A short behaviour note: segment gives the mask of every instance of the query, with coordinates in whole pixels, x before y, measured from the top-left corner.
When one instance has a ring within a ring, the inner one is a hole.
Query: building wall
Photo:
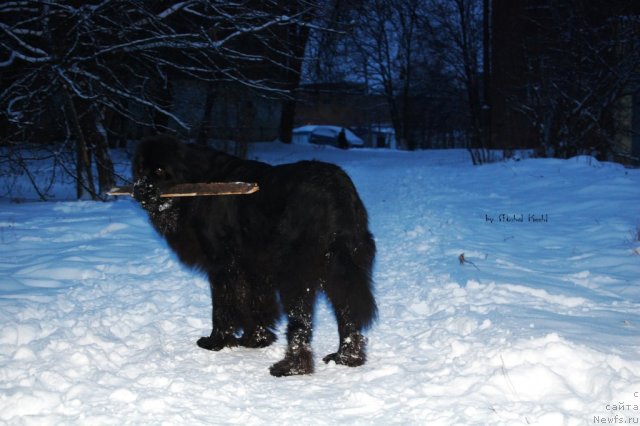
[[[366,94],[363,87],[354,87],[347,89],[328,87],[304,87],[298,90],[296,97],[297,101],[295,121],[296,125],[317,124],[335,125],[345,127],[365,127],[375,124],[384,124],[390,121],[386,101],[380,96]]]
[[[191,80],[176,80],[173,84],[173,112],[181,120],[188,124],[189,131],[182,130],[175,122],[171,123],[171,127],[188,137],[196,139],[204,133],[209,141],[221,141],[232,140],[244,142],[265,141],[273,140],[278,138],[278,129],[282,105],[280,100],[264,96],[258,92],[241,85],[232,83],[218,83],[214,84]],[[210,112],[206,113],[207,99],[209,95],[211,103]]]

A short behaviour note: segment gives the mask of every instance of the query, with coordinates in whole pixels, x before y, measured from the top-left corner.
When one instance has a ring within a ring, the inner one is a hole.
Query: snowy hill
[[[276,164],[312,158],[339,163],[352,177],[368,209],[378,249],[375,277],[380,319],[369,332],[368,363],[358,369],[325,364],[319,359],[337,348],[338,337],[332,313],[324,299],[317,304],[313,345],[317,373],[311,376],[273,378],[267,367],[282,357],[285,346],[283,323],[276,344],[264,349],[232,348],[215,353],[199,350],[194,341],[210,332],[209,293],[207,280],[181,265],[148,224],[145,214],[133,201],[97,202],[0,203],[0,424],[298,424],[573,425],[640,421],[640,171],[582,157],[569,160],[535,159],[473,167],[465,151],[404,152],[366,149],[343,151],[329,147],[289,146],[276,143],[252,145],[250,157]]]

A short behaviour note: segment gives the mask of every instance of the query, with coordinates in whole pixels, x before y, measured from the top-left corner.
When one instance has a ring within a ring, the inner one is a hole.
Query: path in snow
[[[316,157],[341,164],[353,178],[369,210],[378,249],[375,277],[380,319],[369,334],[369,362],[355,369],[321,363],[321,357],[335,350],[337,335],[332,314],[324,299],[318,305],[313,345],[317,372],[313,376],[276,379],[268,375],[268,367],[284,355],[284,324],[280,325],[278,342],[269,348],[254,350],[235,348],[213,353],[197,349],[195,340],[209,332],[209,297],[207,281],[181,266],[149,226],[142,211],[130,199],[107,204],[83,202],[0,204],[0,422],[51,424],[159,424],[337,424],[591,424],[595,416],[612,418],[617,414],[640,419],[638,410],[612,411],[610,404],[640,405],[640,285],[640,245],[634,237],[640,218],[640,172],[585,160],[535,160],[471,167],[464,151],[440,151],[413,153],[383,151],[316,149],[271,144],[258,146],[253,155],[273,163]],[[523,223],[497,222],[500,214],[525,216]],[[548,215],[548,222],[527,223],[528,214]],[[458,263],[461,252],[474,265]]]

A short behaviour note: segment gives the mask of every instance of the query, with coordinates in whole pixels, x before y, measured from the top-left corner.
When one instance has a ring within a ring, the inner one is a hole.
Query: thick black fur
[[[313,364],[310,343],[312,335],[312,313],[317,293],[323,291],[333,306],[338,323],[339,343],[337,352],[326,356],[323,361],[358,367],[365,362],[365,339],[361,333],[374,320],[377,310],[371,286],[371,273],[375,252],[375,243],[368,229],[367,213],[350,178],[336,165],[315,161],[305,161],[277,166],[255,161],[247,161],[200,146],[183,144],[169,136],[157,136],[141,140],[133,162],[134,196],[148,213],[152,224],[185,264],[198,268],[208,275],[212,296],[213,328],[210,336],[201,338],[197,343],[200,347],[214,351],[238,345],[255,348],[268,346],[276,340],[274,329],[283,309],[288,319],[287,334],[288,347],[284,358],[269,369],[272,375],[281,376],[313,373]],[[210,196],[179,198],[158,198],[164,188],[180,183],[221,182],[258,182],[260,190],[252,195]]]

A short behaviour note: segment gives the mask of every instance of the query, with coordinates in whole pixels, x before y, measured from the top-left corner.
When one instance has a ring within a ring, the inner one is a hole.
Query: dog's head
[[[154,136],[142,140],[138,145],[132,164],[133,188],[133,196],[147,210],[151,212],[161,210],[170,200],[160,198],[160,194],[165,190],[174,185],[185,182],[185,164],[183,156],[184,145],[170,136]]]

